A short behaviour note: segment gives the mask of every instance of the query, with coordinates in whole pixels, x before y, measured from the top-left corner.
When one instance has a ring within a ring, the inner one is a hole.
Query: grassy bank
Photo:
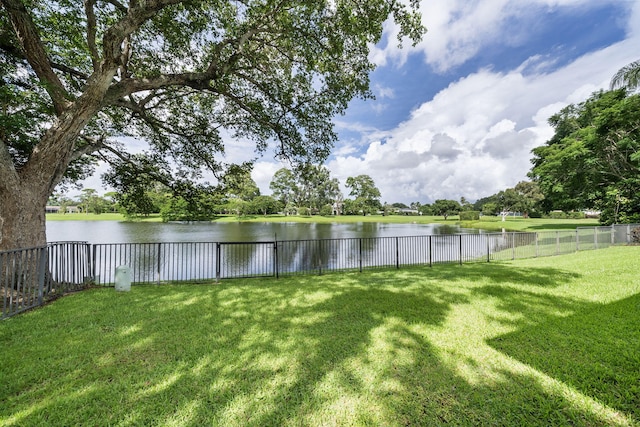
[[[64,214],[56,213],[46,215],[47,221],[123,221],[146,222],[160,222],[161,218],[159,214],[153,214],[147,217],[133,219],[129,219],[120,213],[104,213],[100,214],[86,213],[68,213]]]
[[[469,228],[476,228],[480,229],[501,231],[503,228],[509,231],[534,231],[551,230],[574,229],[578,227],[592,227],[600,225],[598,219],[560,219],[538,218],[526,218],[517,217],[508,218],[504,221],[499,217],[494,217],[484,216],[478,221],[470,221],[458,222],[461,226]]]
[[[640,247],[619,247],[564,256],[490,264],[440,265],[434,267],[274,279],[235,280],[211,285],[140,286],[125,294],[111,289],[96,289],[67,296],[41,309],[0,322],[0,425],[214,425],[237,426],[290,425],[592,425],[640,425]]]
[[[478,221],[460,222],[458,216],[449,217],[446,222],[442,216],[403,216],[399,215],[385,216],[378,215],[362,216],[289,216],[278,215],[260,216],[248,216],[240,217],[230,215],[217,218],[214,222],[261,222],[314,223],[355,223],[366,222],[389,223],[405,223],[428,224],[434,223],[449,224],[457,224],[467,228],[474,228],[500,231],[504,228],[509,231],[532,231],[566,229],[574,229],[581,226],[598,226],[598,219],[569,220],[557,219],[540,219],[508,218],[504,222],[498,217],[483,217]],[[47,221],[129,221],[123,215],[118,213],[90,214],[78,213],[74,214],[47,214]],[[155,214],[144,218],[135,219],[134,221],[145,222],[158,222],[162,220],[159,215]]]

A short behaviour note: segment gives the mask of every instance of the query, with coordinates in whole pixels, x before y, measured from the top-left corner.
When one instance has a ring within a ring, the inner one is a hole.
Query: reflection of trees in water
[[[274,247],[272,242],[265,242],[263,243],[228,243],[220,244],[220,248],[219,263],[220,261],[219,274],[220,277],[245,277],[274,275]]]
[[[286,241],[278,242],[278,273],[286,273],[331,270],[356,269],[408,265],[423,265],[438,262],[456,262],[476,259],[487,255],[487,235],[437,235],[394,237]]]
[[[341,270],[360,270],[373,267],[399,267],[405,265],[429,265],[436,263],[482,261],[523,258],[571,252],[577,249],[590,249],[610,242],[612,234],[592,230],[588,232],[565,231],[532,233],[514,232],[483,234],[464,234],[306,240],[287,240],[263,242],[108,244],[94,246],[96,269],[102,283],[112,283],[115,267],[125,264],[132,268],[132,282],[148,282],[188,280],[192,281],[239,277],[260,276]]]
[[[299,240],[277,241],[278,254],[278,274],[315,271],[320,272],[331,269],[352,269],[358,267],[357,252],[358,239],[323,239],[319,240]]]
[[[131,280],[135,283],[147,283],[165,281],[191,280],[195,281],[216,278],[216,243],[211,242],[197,243],[145,243],[123,244],[106,244],[94,245],[95,257],[95,271],[98,276],[100,283],[114,283],[115,268],[121,265],[128,265],[131,269]]]

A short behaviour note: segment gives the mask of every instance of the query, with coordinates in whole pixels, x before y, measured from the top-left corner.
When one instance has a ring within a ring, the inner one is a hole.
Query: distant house
[[[420,215],[420,213],[418,210],[414,209],[404,208],[399,208],[401,209],[397,209],[396,212],[401,215],[408,215],[406,216],[413,215]]]
[[[56,213],[61,213],[61,206],[53,206],[49,205],[45,207],[45,211],[47,214]],[[67,206],[66,208],[66,212],[63,213],[79,213],[81,209],[77,206]]]

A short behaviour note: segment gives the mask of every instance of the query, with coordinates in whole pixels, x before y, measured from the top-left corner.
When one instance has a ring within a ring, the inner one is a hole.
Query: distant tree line
[[[345,185],[348,190],[347,198],[341,192],[339,183],[325,166],[305,164],[289,169],[284,167],[275,173],[270,184],[272,195],[263,195],[251,177],[251,165],[240,165],[229,168],[216,185],[196,184],[182,176],[172,176],[167,165],[152,165],[146,170],[156,170],[148,175],[124,166],[104,175],[104,180],[116,190],[101,197],[92,189],[84,189],[78,199],[73,201],[61,195],[54,195],[49,204],[65,205],[77,204],[83,212],[119,211],[130,217],[160,214],[165,221],[190,221],[209,220],[218,215],[266,215],[280,213],[287,215],[369,215],[374,214],[433,215],[445,218],[463,213],[475,212],[479,215],[504,215],[517,212],[524,217],[539,217],[545,215],[560,217],[582,217],[585,211],[598,211],[602,224],[640,222],[640,94],[631,94],[625,89],[597,92],[580,104],[567,106],[548,120],[556,132],[549,141],[533,150],[531,181],[523,181],[510,188],[471,203],[463,197],[459,200],[439,199],[431,204],[380,203],[381,194],[370,175],[360,175],[347,178]],[[463,214],[464,219],[475,216]]]

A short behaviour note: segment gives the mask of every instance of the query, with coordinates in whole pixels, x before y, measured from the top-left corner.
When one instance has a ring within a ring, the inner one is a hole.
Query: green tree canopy
[[[346,181],[346,186],[350,191],[350,196],[355,197],[354,204],[355,210],[365,215],[373,213],[382,208],[380,201],[381,194],[372,178],[368,175],[359,175],[355,177],[348,177]]]
[[[322,207],[326,205],[331,205],[343,198],[339,186],[339,181],[335,178],[331,178],[329,169],[325,166],[305,164],[297,168],[294,172],[297,176],[299,193],[299,197],[297,201],[298,205],[308,207],[312,213],[319,212]]]
[[[251,208],[253,212],[261,214],[265,216],[269,214],[273,214],[278,212],[282,205],[279,201],[271,196],[261,195],[254,198],[251,202]]]
[[[273,192],[274,197],[278,199],[283,205],[292,208],[299,208],[303,207],[308,208],[310,212],[315,213],[319,212],[324,206],[339,203],[342,199],[342,195],[339,188],[339,181],[335,178],[331,178],[329,169],[324,166],[309,164],[300,164],[292,170],[285,168],[278,170],[275,174],[270,184],[270,188]]]
[[[142,138],[148,141],[150,162],[169,162],[173,175],[193,180],[207,170],[219,175],[228,167],[224,161],[225,137],[252,142],[258,155],[271,146],[278,156],[297,162],[324,161],[337,137],[331,119],[344,111],[353,97],[369,97],[369,73],[374,67],[368,56],[370,45],[379,42],[384,22],[391,16],[400,26],[400,38],[408,36],[417,42],[424,31],[417,11],[418,1],[400,2],[393,0],[254,0],[238,1],[212,0],[84,1],[52,0],[0,0],[0,130],[0,249],[40,245],[46,241],[44,211],[48,197],[64,178],[77,179],[90,170],[87,166],[99,159],[112,163],[129,163],[138,169],[150,163],[138,164],[116,137]]]
[[[221,179],[221,186],[220,191],[223,191],[227,197],[240,199],[246,201],[251,201],[256,197],[260,195],[260,191],[257,185],[251,176],[251,165],[245,165],[244,167],[240,166],[232,166]]]
[[[459,202],[455,200],[442,199],[438,199],[431,205],[431,209],[434,214],[443,216],[446,221],[448,216],[458,214],[461,209]]]
[[[296,176],[294,174],[289,168],[280,168],[274,175],[270,183],[269,187],[273,193],[273,197],[280,201],[285,206],[295,203],[298,191]]]
[[[581,104],[568,106],[549,119],[556,133],[546,144],[533,150],[533,166],[530,175],[538,184],[545,198],[545,208],[568,210],[592,208],[602,210],[601,221],[605,223],[634,221],[640,221],[640,95],[628,96],[624,89],[606,92],[597,92]]]

